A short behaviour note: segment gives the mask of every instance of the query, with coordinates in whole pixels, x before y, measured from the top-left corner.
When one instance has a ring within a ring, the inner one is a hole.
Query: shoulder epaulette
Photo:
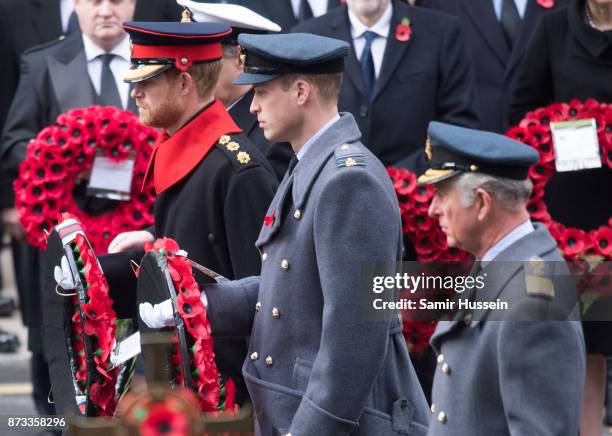
[[[23,55],[27,55],[36,52],[43,50],[59,43],[65,40],[66,36],[65,35],[61,35],[61,36],[57,38],[39,45],[34,46],[29,48],[23,52]]]
[[[247,151],[243,149],[237,139],[230,135],[222,135],[219,139],[217,143],[217,147],[220,148],[233,164],[240,167],[248,165],[249,163],[253,163],[252,159],[250,155]]]
[[[546,272],[546,262],[538,256],[532,256],[525,264],[525,288],[528,295],[548,298],[551,299],[555,297],[555,291],[553,282],[550,274]]]
[[[338,168],[347,167],[349,168],[354,167],[365,167],[365,158],[363,153],[359,145],[353,144],[344,144],[337,148],[334,152],[335,157]]]

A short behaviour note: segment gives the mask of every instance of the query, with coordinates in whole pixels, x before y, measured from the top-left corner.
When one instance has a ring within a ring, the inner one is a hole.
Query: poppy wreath
[[[78,233],[73,241],[69,243],[85,295],[84,304],[80,304],[78,294],[71,297],[70,347],[72,351],[71,357],[77,398],[87,398],[88,402],[77,401],[81,413],[88,416],[113,416],[119,395],[116,391],[120,374],[120,367],[113,368],[109,358],[114,345],[116,330],[116,314],[112,308],[112,301],[109,296],[109,288],[92,248],[84,234]],[[62,219],[76,219],[73,215],[63,214]]]
[[[181,363],[186,359],[192,371],[193,386],[202,412],[232,412],[236,410],[235,397],[236,389],[233,379],[220,376],[214,358],[213,343],[210,322],[207,316],[207,308],[201,300],[201,291],[194,277],[190,262],[181,251],[176,241],[169,238],[161,238],[152,243],[146,243],[145,252],[154,250],[166,258],[168,271],[177,292],[176,301],[178,312],[187,327],[186,332],[189,356],[181,356],[178,344],[178,335],[173,348],[171,358],[171,363],[175,369],[176,381],[182,385],[184,381],[183,369]]]
[[[60,212],[68,212],[79,218],[96,253],[101,254],[106,253],[110,241],[119,233],[145,227],[153,223],[154,188],[151,182],[147,183],[141,193],[147,166],[157,134],[154,129],[142,125],[133,113],[113,107],[92,107],[75,109],[59,116],[55,124],[45,128],[28,144],[25,162],[21,164],[18,177],[14,184],[16,208],[30,244],[40,249],[46,249],[46,234],[56,224]],[[105,156],[116,162],[124,161],[135,154],[130,201],[121,201],[113,211],[94,216],[79,210],[72,193],[76,182],[80,175],[92,168],[95,155],[100,148]]]
[[[399,203],[403,234],[413,243],[416,252],[417,260],[421,262],[470,262],[470,255],[464,251],[447,245],[445,236],[436,220],[428,215],[428,209],[435,192],[431,185],[417,186],[417,177],[415,173],[403,168],[388,167],[387,171],[392,180]],[[416,320],[414,315],[403,316],[403,333],[411,353],[419,353],[427,349],[429,339],[435,329],[436,322]],[[415,298],[417,293],[406,296]],[[440,295],[442,300],[449,295]],[[431,319],[431,315],[425,317]]]
[[[577,228],[567,227],[552,219],[543,200],[546,185],[555,172],[555,157],[550,124],[554,122],[592,118],[596,120],[597,132],[602,164],[612,169],[612,106],[589,99],[583,103],[578,100],[572,100],[569,104],[557,103],[529,112],[518,125],[509,129],[506,135],[535,148],[539,154],[539,162],[530,168],[529,176],[533,183],[533,193],[527,205],[531,218],[546,225],[552,235],[557,241],[560,249],[567,260],[574,261],[593,256],[606,260],[612,260],[612,216],[596,230],[586,231]]]

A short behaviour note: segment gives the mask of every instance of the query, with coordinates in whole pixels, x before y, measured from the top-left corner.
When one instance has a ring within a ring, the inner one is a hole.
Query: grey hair
[[[533,186],[531,180],[516,180],[489,175],[481,173],[465,173],[458,176],[454,184],[460,193],[462,198],[462,202],[465,207],[469,207],[473,204],[475,197],[475,191],[480,187],[496,198],[502,208],[511,211],[517,211],[525,205],[531,194]]]

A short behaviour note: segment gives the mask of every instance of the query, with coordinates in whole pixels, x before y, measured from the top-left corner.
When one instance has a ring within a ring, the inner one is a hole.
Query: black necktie
[[[313,18],[313,13],[309,3],[308,0],[301,0],[300,3],[298,13],[298,21],[300,22]]]
[[[101,88],[100,97],[101,101],[104,105],[115,106],[119,108],[123,108],[122,103],[113,72],[110,67],[110,63],[115,56],[114,54],[110,54],[99,55],[103,63],[101,77]]]
[[[501,19],[501,25],[505,36],[509,46],[511,48],[516,40],[520,29],[521,19],[514,0],[503,0]]]
[[[75,12],[74,11],[70,14],[66,30],[66,34],[69,35],[80,31],[80,28],[77,16]]]
[[[371,45],[373,41],[377,36],[376,32],[366,31],[363,35],[366,41],[360,60],[361,67],[365,90],[367,96],[371,97],[375,81],[375,72],[373,59],[371,49]]]

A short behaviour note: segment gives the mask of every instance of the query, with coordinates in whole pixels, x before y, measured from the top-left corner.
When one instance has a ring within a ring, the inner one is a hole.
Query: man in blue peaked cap
[[[360,141],[361,134],[352,115],[338,112],[337,106],[345,57],[350,45],[338,40],[307,34],[239,35],[244,72],[234,83],[253,85],[255,92],[251,107],[268,141],[288,141],[296,154],[268,209],[256,244],[262,259],[262,274],[224,284],[205,286],[213,335],[250,335],[248,356],[243,366],[243,373],[256,413],[256,435],[326,436],[347,435],[425,435],[429,418],[426,401],[410,361],[400,322],[396,313],[382,321],[368,321],[361,310],[361,300],[372,295],[360,294],[362,269],[368,262],[385,262],[394,266],[401,259],[402,233],[398,204],[392,184],[383,165]],[[164,302],[153,309],[162,318]],[[162,321],[172,323],[170,316]]]
[[[431,122],[426,150],[431,167],[417,180],[421,184],[435,184],[436,192],[429,209],[430,216],[437,218],[450,246],[467,250],[480,262],[472,272],[483,279],[484,287],[462,295],[457,299],[474,302],[474,306],[458,311],[450,321],[440,321],[430,342],[437,355],[437,366],[434,378],[431,409],[432,415],[428,435],[578,435],[581,396],[585,367],[582,329],[575,312],[576,296],[565,264],[557,249],[557,244],[543,224],[531,222],[525,205],[531,194],[532,185],[528,178],[529,168],[538,161],[538,153],[530,147],[501,135]],[[507,303],[508,309],[481,306],[496,301]]]

